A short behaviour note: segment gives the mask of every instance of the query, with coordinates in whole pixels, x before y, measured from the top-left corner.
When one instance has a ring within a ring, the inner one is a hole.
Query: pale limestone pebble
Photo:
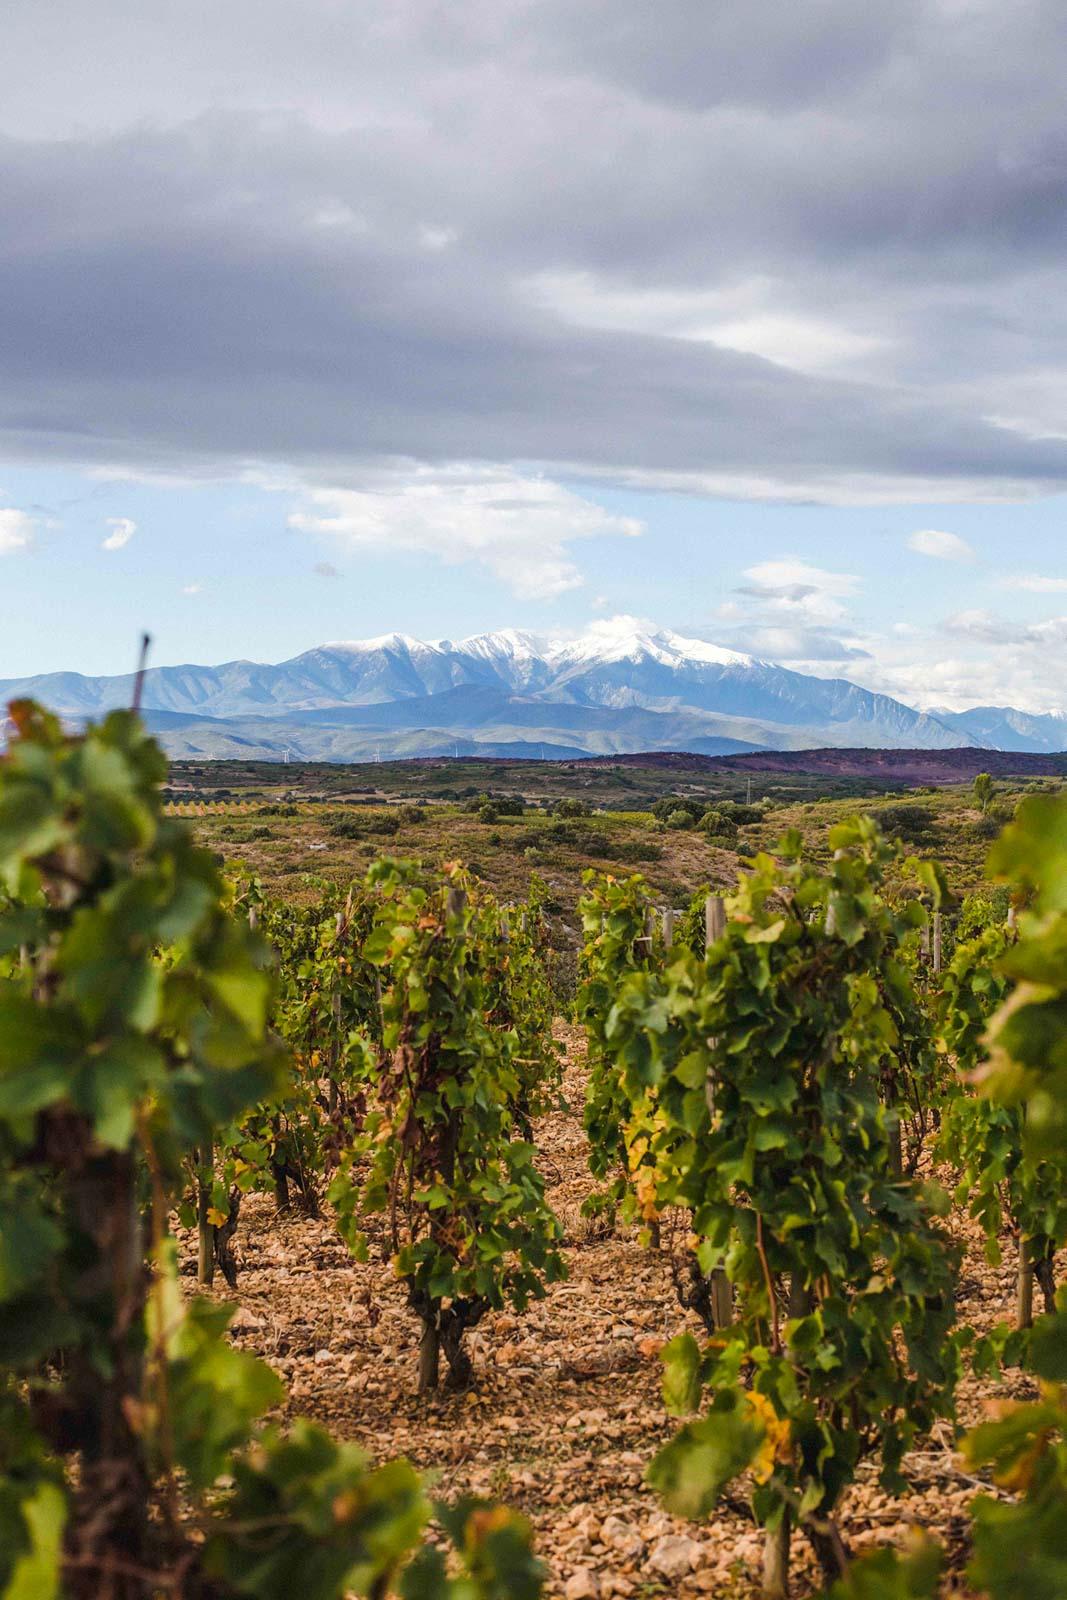
[[[666,1579],[675,1580],[688,1576],[700,1565],[704,1555],[704,1546],[697,1541],[684,1535],[668,1534],[658,1539],[650,1552],[646,1566]]]
[[[634,1527],[617,1515],[611,1514],[600,1524],[599,1535],[601,1542],[611,1549],[624,1559],[636,1559],[644,1552],[644,1541]]]
[[[601,1586],[597,1573],[588,1568],[578,1568],[566,1582],[564,1589],[565,1600],[599,1600],[601,1593]]]

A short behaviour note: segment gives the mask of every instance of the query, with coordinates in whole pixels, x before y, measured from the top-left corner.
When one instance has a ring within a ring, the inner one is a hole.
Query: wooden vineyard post
[[[727,1327],[733,1321],[733,1289],[723,1267],[713,1268],[711,1286],[711,1299],[713,1320],[717,1328]],[[705,902],[705,931],[706,949],[710,950],[711,946],[724,934],[726,927],[725,903],[723,897],[718,895],[708,895]],[[709,1111],[714,1111],[714,1084],[710,1072],[705,1089]]]
[[[1034,1270],[1032,1242],[1026,1234],[1020,1234],[1018,1249],[1016,1322],[1017,1329],[1031,1328],[1033,1321],[1033,1298]]]
[[[417,1391],[420,1396],[436,1389],[439,1383],[440,1357],[440,1333],[436,1308],[431,1302],[428,1309],[422,1312],[422,1331],[419,1344]]]
[[[791,1533],[791,1510],[787,1505],[783,1510],[780,1522],[776,1527],[765,1531],[762,1577],[762,1593],[766,1600],[788,1600]]]
[[[725,931],[726,922],[724,901],[722,897],[717,895],[708,895],[705,904],[705,931],[706,949],[710,947]]]
[[[1033,1317],[1034,1259],[1033,1242],[1029,1236],[1021,1231],[1018,1242],[1016,1324],[1018,1329],[1026,1329],[1032,1327]],[[1025,1125],[1026,1110],[1024,1105],[1023,1118]]]
[[[934,973],[939,974],[942,967],[942,916],[941,912],[935,912],[933,919],[933,940],[932,963]]]
[[[449,888],[447,896],[447,915],[452,916],[462,916],[466,904],[467,896],[464,890],[456,888]],[[525,931],[525,913],[521,919],[523,931]]]
[[[670,908],[665,908],[661,915],[662,936],[664,947],[668,952],[671,948],[673,943],[676,912]]]
[[[342,1012],[342,1002],[339,978],[335,974],[334,989],[331,1005],[332,1031],[328,1055],[328,1108],[331,1116],[336,1112],[339,1100],[338,1077],[338,1066],[340,1055],[340,1036]],[[339,943],[345,920],[344,912],[338,911],[335,918],[335,941]]]
[[[207,1141],[196,1151],[197,1175],[196,1183],[197,1201],[198,1261],[197,1280],[200,1285],[211,1285],[213,1281],[215,1256],[214,1243],[214,1229],[209,1215],[213,1201],[214,1171],[213,1147],[211,1141]]]

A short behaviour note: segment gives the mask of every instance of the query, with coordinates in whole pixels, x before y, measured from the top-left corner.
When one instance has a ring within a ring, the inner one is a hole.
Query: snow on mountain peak
[[[375,638],[356,638],[321,646],[324,652],[341,656],[372,656],[381,652],[425,660],[463,658],[516,675],[514,683],[529,683],[546,672],[569,672],[586,667],[645,662],[676,670],[686,666],[751,667],[754,657],[665,629],[636,616],[615,616],[594,622],[575,638],[546,638],[517,627],[503,627],[457,640],[412,638],[410,634],[380,634]]]
[[[423,641],[402,632],[394,632],[362,640],[340,641],[331,642],[321,647],[327,651],[352,654],[367,654],[382,650],[405,650],[409,653],[414,652],[428,652],[439,653],[441,648],[439,644]]]
[[[470,636],[452,646],[449,641],[442,641],[443,645],[448,646],[463,654],[474,655],[487,659],[504,658],[523,661],[544,659],[548,647],[545,640],[532,633],[511,628],[505,628],[486,633]]]
[[[577,639],[556,644],[550,657],[554,665],[602,662],[614,663],[652,659],[662,665],[677,667],[687,660],[704,664],[751,666],[754,661],[753,657],[664,629],[630,616],[619,616],[593,625]]]
[[[671,631],[667,631],[658,637],[666,640],[679,657],[691,660],[722,665],[754,666],[758,660],[750,654],[733,650],[698,639],[684,636]]]

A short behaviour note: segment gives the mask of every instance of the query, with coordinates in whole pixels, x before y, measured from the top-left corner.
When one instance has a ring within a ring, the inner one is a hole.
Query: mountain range
[[[457,641],[421,641],[397,632],[368,640],[322,645],[275,665],[239,660],[216,666],[179,665],[148,670],[141,702],[148,722],[174,757],[272,759],[351,761],[434,755],[529,756],[562,759],[650,750],[685,751],[708,755],[821,747],[942,749],[964,747],[1043,752],[1067,750],[1067,717],[994,707],[924,712],[840,678],[822,679],[670,631],[594,629],[574,641],[548,641],[510,628]],[[134,676],[91,677],[72,672],[0,681],[0,702],[31,695],[74,723],[131,701]]]

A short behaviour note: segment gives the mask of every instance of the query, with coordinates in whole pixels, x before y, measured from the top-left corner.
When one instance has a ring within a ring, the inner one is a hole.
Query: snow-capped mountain
[[[320,646],[275,665],[235,661],[212,667],[188,665],[150,669],[141,703],[171,751],[187,755],[292,753],[318,759],[356,760],[377,754],[429,755],[461,746],[491,753],[602,754],[654,749],[725,753],[755,748],[872,747],[948,748],[961,745],[1041,751],[1067,746],[1067,720],[993,708],[930,715],[841,679],[820,679],[668,630],[647,629],[624,622],[595,625],[582,637],[559,640],[507,629],[462,639],[421,640],[399,633]],[[0,683],[0,701],[30,694],[68,717],[83,718],[130,701],[133,675],[97,678],[64,672]]]
[[[1067,716],[1059,711],[1040,714],[1026,713],[1012,708],[982,706],[959,712],[937,710],[934,715],[947,726],[969,736],[982,746],[1014,752],[1061,752],[1067,749]]]

